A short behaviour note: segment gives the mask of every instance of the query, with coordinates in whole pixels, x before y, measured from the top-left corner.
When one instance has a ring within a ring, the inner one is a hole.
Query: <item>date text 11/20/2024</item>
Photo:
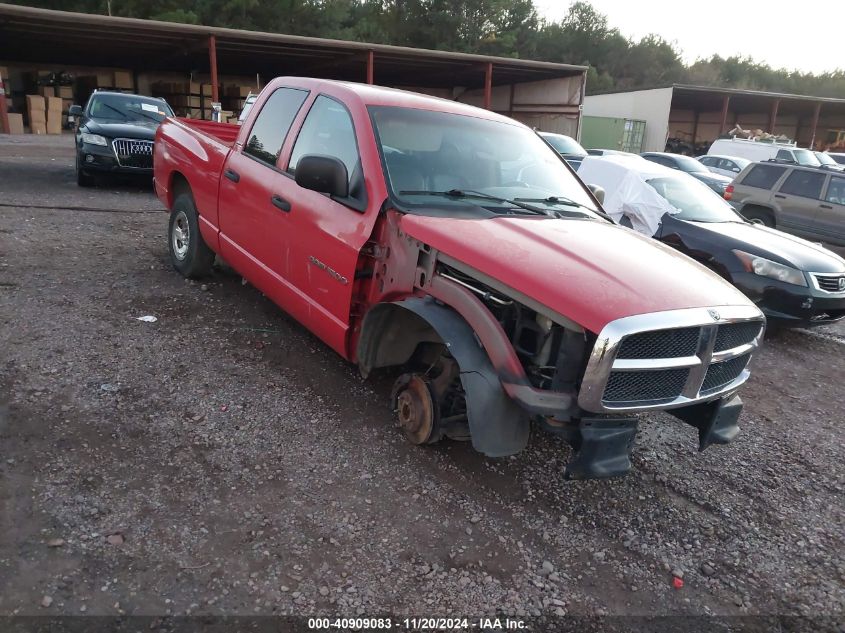
[[[374,618],[358,617],[356,618],[309,618],[307,625],[310,630],[354,630],[361,631],[390,630],[394,629],[418,631],[425,630],[435,630],[439,631],[448,630],[523,630],[527,628],[524,621],[519,619],[482,617],[478,618],[440,618],[436,617],[392,618]]]

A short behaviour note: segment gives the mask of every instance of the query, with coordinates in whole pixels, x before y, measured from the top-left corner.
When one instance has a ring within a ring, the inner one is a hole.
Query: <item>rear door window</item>
[[[244,153],[270,166],[275,167],[282,146],[295,117],[308,95],[308,91],[290,88],[278,88],[265,102],[254,123],[247,142],[243,149]]]
[[[845,178],[833,176],[829,184],[827,192],[825,197],[826,201],[836,204],[845,205]]]
[[[781,193],[789,194],[807,198],[811,198],[820,199],[822,190],[826,178],[825,174],[796,169],[789,175],[780,188]]]
[[[742,184],[747,186],[764,189],[771,189],[780,178],[787,168],[760,164],[754,166],[743,179]]]

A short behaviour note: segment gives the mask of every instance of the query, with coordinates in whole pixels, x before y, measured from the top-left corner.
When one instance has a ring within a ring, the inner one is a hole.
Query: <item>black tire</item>
[[[774,217],[770,210],[758,207],[750,207],[741,211],[741,215],[751,222],[761,224],[774,229],[776,225]]]
[[[95,180],[93,176],[81,168],[78,155],[77,153],[76,164],[76,178],[78,186],[83,187],[90,187],[95,184]]]
[[[205,242],[200,232],[198,221],[198,214],[192,196],[188,193],[181,193],[176,196],[171,212],[168,228],[168,241],[171,263],[180,274],[187,278],[194,279],[210,275],[214,258],[214,253]]]

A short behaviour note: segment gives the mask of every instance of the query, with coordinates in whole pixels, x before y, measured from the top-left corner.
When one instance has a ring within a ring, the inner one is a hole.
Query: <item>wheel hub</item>
[[[179,211],[174,220],[173,224],[171,240],[174,254],[179,261],[184,260],[188,252],[190,236],[190,229],[187,216],[184,211]]]
[[[394,387],[394,395],[395,407],[398,423],[408,440],[415,444],[424,444],[430,440],[436,425],[437,413],[436,406],[429,385],[419,374],[405,374],[398,379]]]

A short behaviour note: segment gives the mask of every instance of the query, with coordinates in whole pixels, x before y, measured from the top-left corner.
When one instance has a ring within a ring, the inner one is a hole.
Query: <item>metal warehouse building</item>
[[[738,125],[747,130],[759,129],[777,135],[784,134],[802,146],[820,149],[845,137],[845,99],[806,96],[734,89],[681,85],[674,85],[669,87],[593,95],[585,98],[582,143],[589,148],[624,149],[628,151],[663,151],[669,139],[677,139],[699,151]]]
[[[7,104],[13,111],[25,112],[26,95],[44,88],[43,83],[64,79],[65,112],[70,101],[83,102],[94,87],[117,88],[151,95],[162,85],[187,105],[188,111],[208,119],[207,103],[244,97],[244,88],[256,90],[274,76],[295,75],[338,79],[406,88],[491,109],[542,129],[578,136],[586,73],[585,67],[561,64],[259,32],[67,12],[0,4],[0,66],[6,69]],[[185,94],[175,94],[174,85],[185,86]],[[230,93],[228,87],[241,87],[241,92]]]

